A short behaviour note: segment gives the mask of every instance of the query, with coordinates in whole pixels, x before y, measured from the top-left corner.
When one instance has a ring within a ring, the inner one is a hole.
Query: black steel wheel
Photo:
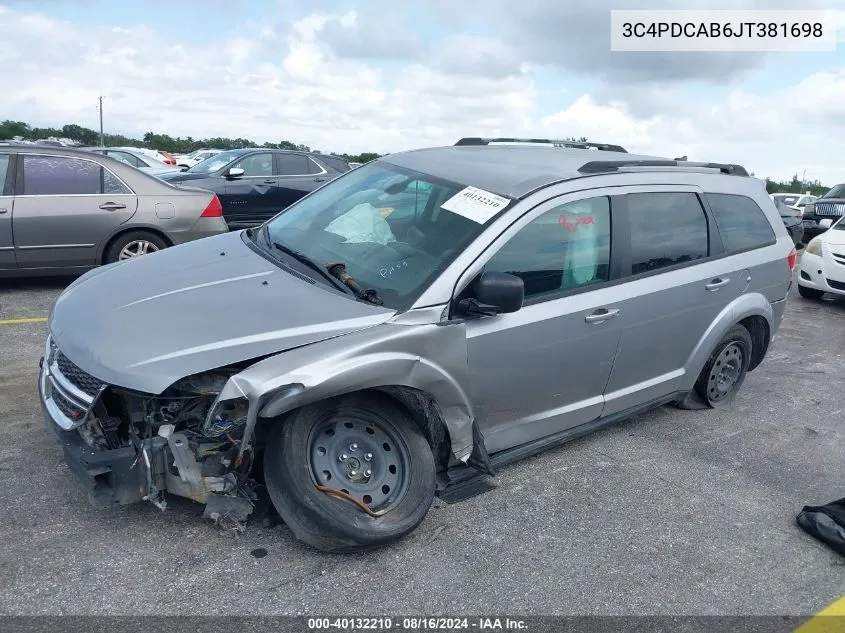
[[[715,408],[729,402],[737,392],[744,380],[750,362],[753,343],[750,334],[745,327],[736,324],[719,343],[703,369],[696,383],[696,389],[698,393],[708,406]]]
[[[334,398],[303,407],[275,425],[270,431],[264,455],[265,480],[270,497],[281,517],[299,539],[323,551],[344,552],[386,545],[412,532],[425,517],[433,500],[435,488],[435,465],[432,450],[419,428],[406,411],[385,395],[375,392],[363,392]]]

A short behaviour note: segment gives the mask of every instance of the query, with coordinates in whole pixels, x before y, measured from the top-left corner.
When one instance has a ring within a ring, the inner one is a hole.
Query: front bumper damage
[[[243,465],[243,451],[238,447],[237,431],[230,426],[226,427],[227,439],[195,437],[196,433],[168,422],[178,417],[160,418],[144,426],[146,433],[138,433],[119,418],[110,415],[103,402],[110,388],[84,373],[63,357],[48,338],[44,356],[41,360],[38,387],[46,427],[56,435],[68,467],[85,490],[92,505],[103,507],[147,501],[163,510],[167,507],[164,491],[205,504],[204,517],[212,519],[229,529],[243,530],[241,523],[252,513],[257,498],[255,483],[237,469]]]

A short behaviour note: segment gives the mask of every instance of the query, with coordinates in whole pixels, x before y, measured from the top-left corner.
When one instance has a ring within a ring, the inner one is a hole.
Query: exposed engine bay
[[[113,491],[121,483],[126,483],[117,503],[146,500],[162,510],[166,508],[165,491],[206,504],[204,516],[233,526],[246,519],[257,499],[255,481],[250,478],[255,456],[255,437],[248,441],[249,446],[241,447],[249,407],[246,399],[227,400],[216,404],[217,396],[231,376],[241,368],[228,368],[185,377],[156,397],[111,386],[104,391],[85,422],[77,430],[87,446],[98,454],[131,449],[135,456],[126,477],[116,477],[115,467],[110,468],[108,485]],[[137,491],[137,495],[129,493],[128,486]]]

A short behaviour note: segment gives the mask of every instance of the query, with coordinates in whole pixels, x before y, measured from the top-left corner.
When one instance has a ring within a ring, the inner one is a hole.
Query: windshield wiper
[[[329,281],[333,286],[340,289],[346,293],[355,296],[353,290],[328,273],[329,272],[312,259],[306,255],[279,242],[271,242],[275,248],[279,250],[318,273],[325,279]]]
[[[355,296],[361,300],[377,305],[383,305],[383,301],[379,297],[376,290],[371,288],[367,289],[363,288],[359,282],[346,271],[346,265],[343,263],[331,263],[326,265],[327,270],[333,277],[338,279],[353,292]]]

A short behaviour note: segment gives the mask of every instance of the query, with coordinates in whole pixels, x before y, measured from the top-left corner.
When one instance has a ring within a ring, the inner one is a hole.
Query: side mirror
[[[829,229],[832,225],[834,220],[830,219],[823,219],[819,221],[819,227],[825,230]]]
[[[240,177],[244,175],[245,170],[241,168],[232,167],[226,172],[226,176],[232,178],[236,178]]]
[[[524,298],[524,284],[522,279],[514,275],[498,272],[484,272],[472,283],[473,298],[462,299],[458,305],[458,310],[468,315],[481,316],[491,316],[499,314],[512,313],[521,309]]]

